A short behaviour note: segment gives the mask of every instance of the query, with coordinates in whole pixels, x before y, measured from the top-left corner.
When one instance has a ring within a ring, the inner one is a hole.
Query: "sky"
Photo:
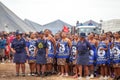
[[[43,25],[56,20],[59,19],[72,25],[75,25],[76,23],[76,21],[83,22],[88,21],[86,20],[91,20],[91,19],[97,22],[101,21],[99,20],[107,21],[105,20],[116,19],[120,19],[120,0],[0,0],[4,5],[5,5],[18,16],[22,19],[24,20],[25,18],[40,24]]]

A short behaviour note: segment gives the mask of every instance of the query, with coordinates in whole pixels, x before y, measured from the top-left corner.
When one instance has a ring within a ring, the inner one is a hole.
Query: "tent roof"
[[[3,4],[0,2],[0,31],[5,31],[10,32],[14,31],[19,30],[22,32],[31,32],[29,31],[33,32],[36,30],[30,27],[26,24],[25,24],[23,20],[22,20],[10,10]]]
[[[84,21],[83,25],[87,25],[91,24],[95,26],[98,26],[100,24],[92,20],[90,20],[85,22]]]
[[[41,31],[43,28],[43,26],[37,23],[27,19],[25,19],[24,22],[28,25],[33,28],[37,31]]]
[[[70,28],[73,27],[71,25],[58,19],[58,20],[51,22],[47,24],[43,25],[44,29],[48,29],[52,31],[53,34],[57,33],[57,32],[62,30],[64,26],[66,26]]]
[[[67,27],[71,27],[73,26],[59,19],[57,20],[56,20],[47,24],[43,25],[43,26],[47,27],[45,26],[53,25],[53,27],[57,27],[54,25],[57,24],[57,26],[61,26],[66,25]]]

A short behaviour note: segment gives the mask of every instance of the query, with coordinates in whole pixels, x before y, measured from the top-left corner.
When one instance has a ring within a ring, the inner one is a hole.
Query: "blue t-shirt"
[[[86,40],[83,42],[79,41],[77,44],[77,48],[78,54],[82,54],[80,53],[84,54],[87,53],[90,49],[91,51],[91,46],[89,42]]]
[[[114,42],[113,45],[114,43],[114,48],[113,46],[111,53],[112,51],[113,57],[113,63],[120,63],[120,42]]]
[[[25,46],[26,48],[26,42],[22,37],[19,41],[16,37],[12,42],[11,44],[11,48],[13,48],[16,52],[17,53],[26,53]]]
[[[36,46],[36,41],[34,40],[28,40],[30,41],[26,42],[26,46],[27,46],[31,57],[33,57],[35,48],[36,47],[35,44]]]
[[[48,48],[48,57],[52,57],[53,59],[54,55],[54,48],[53,43],[49,40],[47,40]]]
[[[100,43],[99,41],[97,52],[96,60],[96,64],[106,64],[107,62],[107,50],[100,50],[100,48],[107,48],[106,44],[105,43],[101,41]]]
[[[77,42],[76,41],[72,41],[72,46],[70,52],[70,61],[72,61],[76,60],[77,50]]]
[[[111,47],[112,46],[112,42],[111,41],[108,45],[108,53],[107,58],[108,56],[108,62],[107,60],[108,64],[109,64],[113,62],[113,55]]]
[[[95,44],[91,43],[90,44],[92,48],[90,51],[89,58],[89,64],[94,64],[95,60],[96,52],[97,52]]]
[[[38,39],[36,42],[36,45],[34,45],[38,48],[38,52],[36,53],[41,54],[46,54],[46,48],[48,48],[48,45],[46,40],[42,39]]]
[[[58,44],[57,45],[57,52],[56,57],[59,58],[69,58],[70,50],[69,46],[67,41],[59,40]],[[58,45],[59,45],[59,46],[58,47]]]
[[[0,47],[1,49],[5,49],[6,43],[6,39],[0,39]]]

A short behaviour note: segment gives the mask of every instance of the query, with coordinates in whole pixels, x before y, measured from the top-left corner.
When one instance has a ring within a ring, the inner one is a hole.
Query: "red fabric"
[[[8,44],[5,48],[5,55],[9,55],[10,53],[10,46]]]
[[[10,38],[8,36],[6,40],[7,45],[10,45]]]
[[[69,30],[67,26],[64,26],[63,29],[64,32],[69,32]]]
[[[11,43],[15,37],[16,36],[12,35],[9,37],[10,43]]]

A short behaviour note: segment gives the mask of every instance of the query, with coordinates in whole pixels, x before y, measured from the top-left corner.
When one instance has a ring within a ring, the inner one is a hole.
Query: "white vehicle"
[[[89,33],[93,32],[99,34],[101,33],[101,29],[95,26],[78,26],[77,25],[76,30],[78,34],[82,32],[86,33],[87,36],[88,34]]]

